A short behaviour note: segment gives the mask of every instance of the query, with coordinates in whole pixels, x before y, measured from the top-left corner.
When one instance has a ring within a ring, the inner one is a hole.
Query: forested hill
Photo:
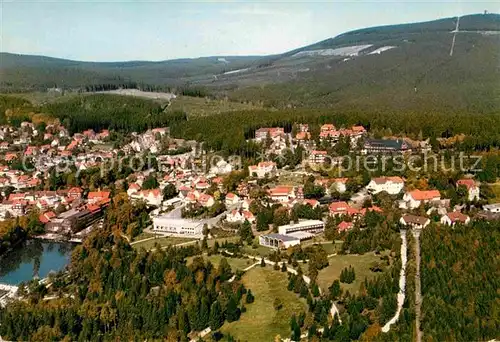
[[[171,88],[196,87],[216,96],[229,96],[233,101],[258,103],[270,107],[325,107],[341,110],[345,108],[403,111],[439,111],[451,113],[496,113],[500,105],[500,48],[500,14],[478,14],[426,22],[368,28],[353,31],[278,55],[238,57],[211,57],[154,62],[140,61],[104,63],[75,61],[39,56],[28,56],[0,53],[0,92],[15,92],[47,89],[54,87],[83,90],[108,89],[112,87],[137,88],[148,90],[171,90]]]

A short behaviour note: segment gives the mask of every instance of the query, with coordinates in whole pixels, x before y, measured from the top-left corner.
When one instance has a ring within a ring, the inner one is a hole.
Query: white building
[[[228,193],[225,198],[226,205],[229,206],[234,205],[238,203],[240,199],[239,196],[233,193]]]
[[[403,178],[395,176],[397,177],[383,177],[373,178],[367,186],[367,190],[371,191],[374,194],[376,194],[384,191],[391,195],[395,195],[400,193],[403,190],[404,184]]]
[[[269,161],[265,161],[267,162],[260,162],[256,165],[253,165],[249,166],[249,175],[253,177],[254,176],[258,178],[265,178],[266,176],[270,177],[274,176],[277,170],[276,163]]]
[[[153,230],[175,236],[183,236],[202,237],[203,233],[203,224],[198,221],[193,221],[182,219],[177,219],[166,216],[159,216],[154,218],[153,219]]]
[[[152,189],[150,190],[143,190],[134,192],[130,195],[130,199],[143,200],[149,205],[154,206],[159,206],[162,204],[163,198],[162,194],[160,190],[161,189]]]
[[[347,183],[349,179],[347,178],[336,178],[332,180],[332,183],[330,189],[332,189],[332,188],[338,192],[339,193],[344,193],[347,189]]]
[[[255,223],[255,218],[253,214],[250,211],[246,210],[239,210],[235,209],[228,213],[226,217],[226,221],[230,223],[241,223],[247,220],[251,223]]]
[[[319,220],[305,220],[300,222],[281,226],[278,227],[278,232],[283,235],[290,234],[296,232],[304,232],[319,233],[324,231],[324,227],[325,225],[323,221]]]
[[[279,234],[269,234],[267,235],[263,235],[259,236],[259,241],[260,245],[272,248],[281,249],[285,249],[292,246],[300,244],[300,239],[292,236]]]
[[[470,201],[479,200],[480,196],[480,189],[479,187],[473,179],[461,179],[457,181],[456,186],[465,186],[468,192],[468,200]]]
[[[291,186],[277,186],[268,190],[269,197],[274,201],[282,203],[290,201],[295,199],[295,192],[293,187]]]
[[[494,203],[496,204],[492,204],[484,205],[483,208],[486,212],[495,213],[500,213],[500,203]]]
[[[427,191],[415,190],[414,191],[408,192],[404,195],[403,200],[405,207],[409,209],[413,209],[418,208],[421,204],[425,203],[434,202],[438,202],[442,199],[438,190],[431,190]]]

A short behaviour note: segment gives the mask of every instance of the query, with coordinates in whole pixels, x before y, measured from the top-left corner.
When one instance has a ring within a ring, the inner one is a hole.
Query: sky
[[[423,21],[486,11],[500,13],[500,3],[472,1],[358,1],[302,2],[224,1],[171,2],[167,1],[115,0],[102,1],[0,0],[0,52],[43,55],[76,60],[92,61],[161,60],[180,58],[192,58],[204,56],[261,55],[280,53],[329,38],[350,30],[373,26]]]

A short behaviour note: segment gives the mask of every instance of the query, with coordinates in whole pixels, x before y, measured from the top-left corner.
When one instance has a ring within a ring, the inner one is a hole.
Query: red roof
[[[329,206],[329,211],[335,213],[346,212],[350,206],[344,201],[341,201],[337,202],[332,202]]]
[[[351,222],[342,221],[337,227],[339,232],[346,231],[352,228],[353,227],[353,223]]]
[[[89,192],[88,195],[88,199],[105,199],[109,198],[110,194],[110,192],[108,191],[99,191],[97,192]]]
[[[459,212],[451,212],[446,214],[452,222],[460,222],[465,223],[466,221],[469,217],[466,215]]]
[[[419,201],[426,200],[431,200],[433,199],[440,198],[440,192],[437,190],[427,190],[429,191],[414,190],[409,193],[412,198]]]
[[[472,179],[461,179],[457,181],[457,186],[464,185],[468,190],[474,187],[476,187],[476,184],[474,180]]]

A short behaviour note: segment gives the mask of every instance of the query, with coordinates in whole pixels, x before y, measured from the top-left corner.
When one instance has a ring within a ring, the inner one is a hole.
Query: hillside
[[[105,63],[81,62],[38,56],[23,56],[4,53],[0,54],[0,90],[15,91],[44,90],[51,87],[80,88],[96,84],[111,84],[117,86],[152,86],[164,90],[174,87],[202,87],[214,94],[227,95],[234,101],[259,103],[269,107],[325,107],[341,109],[353,107],[362,110],[369,108],[397,110],[427,110],[495,113],[500,106],[500,49],[500,14],[478,14],[461,17],[456,34],[457,18],[448,18],[427,22],[375,27],[356,30],[278,55],[239,57],[209,57],[156,62],[138,61]],[[451,53],[454,34],[455,44]]]

